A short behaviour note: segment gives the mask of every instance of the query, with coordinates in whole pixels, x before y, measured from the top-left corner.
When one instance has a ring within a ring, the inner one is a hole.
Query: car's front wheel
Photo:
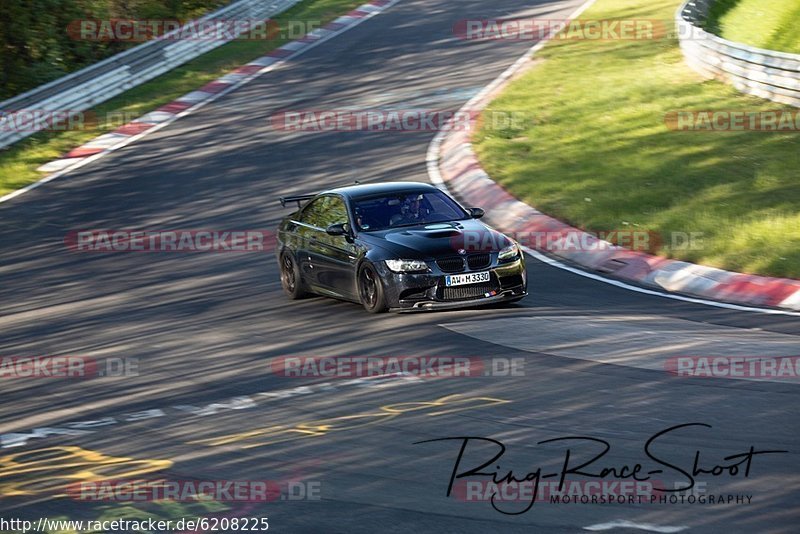
[[[378,274],[373,265],[365,263],[359,271],[358,281],[359,295],[362,304],[367,311],[371,313],[380,313],[386,311],[387,308],[385,294],[382,283]]]
[[[287,251],[283,251],[280,256],[280,276],[282,288],[289,298],[293,300],[306,296],[299,268],[292,254]]]

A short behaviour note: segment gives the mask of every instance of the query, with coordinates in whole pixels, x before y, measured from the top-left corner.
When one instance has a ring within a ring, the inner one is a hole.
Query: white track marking
[[[610,522],[597,524],[585,527],[583,527],[584,530],[593,531],[604,531],[619,528],[627,528],[659,533],[666,534],[676,533],[689,528],[685,526],[662,526],[646,523],[636,523],[625,520],[617,520]]]
[[[789,316],[800,317],[800,312],[796,312],[773,309],[767,309],[714,301],[674,294],[665,293],[636,286],[620,281],[606,278],[597,274],[588,272],[562,263],[528,247],[521,248],[532,257],[542,262],[557,268],[588,278],[628,290],[644,294],[692,303],[740,311],[753,312],[775,315],[785,315]]]

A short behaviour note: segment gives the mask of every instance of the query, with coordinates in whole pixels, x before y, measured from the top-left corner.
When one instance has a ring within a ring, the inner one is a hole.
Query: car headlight
[[[519,256],[520,252],[518,245],[516,243],[512,243],[512,244],[500,250],[498,254],[498,261],[507,261],[515,259]]]
[[[419,272],[428,270],[428,266],[424,261],[416,260],[395,259],[393,260],[385,260],[387,267],[394,272]]]

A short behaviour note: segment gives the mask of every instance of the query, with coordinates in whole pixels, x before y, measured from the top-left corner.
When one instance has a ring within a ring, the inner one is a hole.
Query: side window
[[[349,222],[345,202],[340,197],[334,196],[326,197],[324,224],[320,226],[324,228],[332,224],[336,224]]]
[[[318,227],[323,229],[332,224],[348,222],[348,218],[346,206],[343,200],[339,197],[330,195],[314,199],[303,211],[299,218],[300,222]]]
[[[320,227],[322,226],[322,222],[325,212],[325,203],[329,197],[321,197],[314,200],[304,209],[299,218],[299,221],[303,223]]]

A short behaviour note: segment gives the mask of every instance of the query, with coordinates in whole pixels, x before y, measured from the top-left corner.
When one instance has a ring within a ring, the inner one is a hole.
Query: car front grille
[[[437,266],[444,272],[449,273],[455,273],[460,272],[464,270],[464,263],[463,259],[459,257],[453,258],[448,258],[437,260],[436,261]]]
[[[482,253],[480,254],[473,254],[467,257],[467,261],[468,265],[471,270],[477,270],[485,268],[489,266],[491,262],[491,258],[490,254],[486,253]]]
[[[471,299],[484,296],[485,294],[495,290],[494,284],[488,283],[483,284],[469,285],[464,286],[448,287],[443,288],[443,300],[460,300]]]

